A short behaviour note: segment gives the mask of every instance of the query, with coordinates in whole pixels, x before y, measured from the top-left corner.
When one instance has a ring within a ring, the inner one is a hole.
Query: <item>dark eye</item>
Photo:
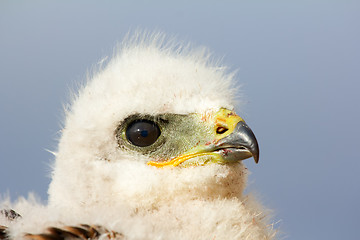
[[[141,147],[144,147],[152,145],[157,140],[160,135],[160,130],[157,124],[156,123],[149,120],[136,120],[130,124],[126,130],[126,137],[133,145]]]

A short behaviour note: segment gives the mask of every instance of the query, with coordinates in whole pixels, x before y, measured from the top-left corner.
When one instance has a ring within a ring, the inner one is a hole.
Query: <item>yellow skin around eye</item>
[[[212,133],[211,133],[213,141],[211,142],[204,143],[201,145],[195,146],[187,152],[167,161],[163,161],[159,162],[155,161],[151,161],[147,162],[148,165],[155,166],[159,168],[166,167],[174,167],[180,165],[184,166],[191,165],[199,165],[198,163],[192,164],[190,160],[188,165],[186,161],[196,158],[202,157],[206,157],[207,159],[203,164],[210,162],[222,162],[222,158],[221,155],[215,152],[208,151],[206,147],[208,145],[216,142],[232,133],[239,122],[244,120],[232,111],[227,109],[221,108],[218,112],[211,111],[207,112],[199,116],[204,124],[209,124],[212,128]],[[218,133],[219,128],[224,131]]]

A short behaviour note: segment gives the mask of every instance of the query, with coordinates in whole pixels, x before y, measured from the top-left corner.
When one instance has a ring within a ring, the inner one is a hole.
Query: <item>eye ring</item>
[[[155,143],[159,137],[161,133],[159,126],[154,122],[150,120],[143,119],[139,119],[130,123],[127,127],[125,133],[126,138],[128,142],[135,146],[140,147],[146,147],[151,145]]]

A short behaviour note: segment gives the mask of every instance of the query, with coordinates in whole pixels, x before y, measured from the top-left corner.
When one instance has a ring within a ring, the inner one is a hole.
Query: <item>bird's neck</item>
[[[191,200],[212,200],[236,198],[242,198],[242,194],[246,184],[247,174],[247,170],[242,163],[227,165],[221,165],[215,164],[183,169],[157,169],[153,167],[146,166],[145,167],[129,165],[120,162],[118,168],[116,164],[108,164],[100,163],[100,166],[95,165],[87,167],[75,172],[73,176],[66,178],[60,176],[65,174],[69,171],[55,171],[49,191],[49,203],[59,206],[66,207],[77,205],[79,207],[85,208],[97,205],[103,205],[114,206],[119,204],[128,206],[135,209],[166,205],[176,202],[187,202]]]

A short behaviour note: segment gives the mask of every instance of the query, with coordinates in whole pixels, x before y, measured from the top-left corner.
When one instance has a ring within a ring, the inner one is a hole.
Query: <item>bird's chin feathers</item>
[[[229,198],[235,197],[240,198],[245,187],[247,171],[241,163],[229,165],[224,165],[212,164],[204,166],[184,168],[159,169],[155,167],[151,167],[140,161],[128,160],[122,160],[118,162],[108,162],[100,160],[96,160],[87,164],[80,169],[72,169],[70,182],[63,182],[60,184],[51,186],[50,204],[57,206],[62,206],[66,207],[73,206],[76,208],[83,207],[88,207],[105,204],[109,206],[114,206],[120,204],[125,204],[129,206],[133,209],[137,209],[141,208],[148,209],[156,205],[160,206],[166,204],[173,202],[186,201],[192,199],[206,199]],[[59,176],[62,180],[66,176]],[[69,171],[62,174],[69,174]]]

